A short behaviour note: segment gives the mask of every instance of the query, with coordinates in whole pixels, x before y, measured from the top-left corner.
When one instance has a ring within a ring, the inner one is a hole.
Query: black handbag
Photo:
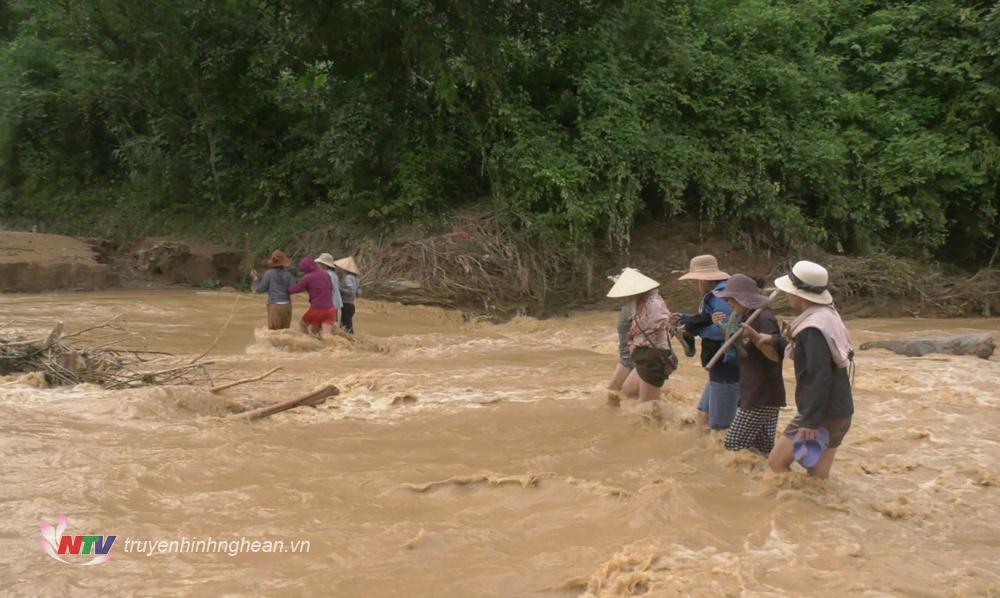
[[[669,378],[672,373],[678,368],[679,360],[672,347],[672,343],[670,339],[670,333],[666,331],[665,332],[669,347],[665,349],[656,347],[652,340],[643,328],[639,326],[637,318],[634,318],[633,321],[646,339],[650,346],[648,348],[652,350],[659,356],[664,368],[665,377]]]

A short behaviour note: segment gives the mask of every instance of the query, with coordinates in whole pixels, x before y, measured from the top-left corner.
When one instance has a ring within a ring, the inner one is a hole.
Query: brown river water
[[[122,313],[139,346],[175,353],[177,364],[208,349],[232,311],[233,317],[210,357],[217,384],[283,368],[266,380],[212,396],[205,387],[157,387],[110,391],[91,386],[37,390],[22,378],[0,378],[0,595],[35,596],[109,592],[115,595],[557,596],[604,595],[1000,596],[1000,391],[1000,361],[940,355],[912,359],[882,351],[860,352],[855,389],[857,414],[828,482],[771,474],[760,457],[724,451],[721,438],[694,425],[696,400],[705,375],[694,359],[683,359],[656,412],[628,402],[609,408],[603,387],[616,362],[615,312],[596,310],[548,320],[520,318],[501,325],[471,320],[457,312],[362,300],[356,322],[364,342],[318,341],[263,331],[263,298],[224,293],[200,290],[0,296],[0,322],[14,321],[4,333],[44,333],[60,318],[70,331]],[[110,562],[91,567],[55,562],[40,547],[39,522],[54,523],[61,512],[70,518],[66,534],[117,535]],[[309,541],[308,553],[126,552],[124,541],[184,539]],[[1000,331],[1000,320],[872,320],[849,321],[856,342],[927,334]],[[254,423],[225,417],[230,404],[254,404],[299,396],[327,383],[337,384],[343,394],[316,408],[300,408]]]

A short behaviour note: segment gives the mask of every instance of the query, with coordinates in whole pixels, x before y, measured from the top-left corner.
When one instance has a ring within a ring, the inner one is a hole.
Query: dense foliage
[[[512,219],[551,240],[584,247],[603,234],[624,247],[635,220],[689,214],[770,244],[816,240],[834,250],[857,251],[878,248],[943,254],[957,261],[982,261],[993,252],[1000,208],[1000,3],[968,0],[358,0],[335,2],[247,0],[12,0],[0,6],[0,214],[47,219],[83,213],[138,213],[166,217],[213,215],[248,224],[318,205],[333,217],[353,215],[392,221],[442,212],[487,197]]]

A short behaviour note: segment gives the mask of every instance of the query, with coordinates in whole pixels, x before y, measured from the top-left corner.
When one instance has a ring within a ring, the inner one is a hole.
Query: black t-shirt
[[[739,358],[740,376],[740,408],[747,409],[762,407],[782,407],[786,405],[786,396],[782,372],[782,365],[784,354],[783,346],[777,346],[779,361],[775,362],[769,359],[754,344],[740,340],[747,352]],[[751,328],[765,335],[779,335],[780,329],[774,313],[766,308],[760,314],[755,321],[750,324]]]

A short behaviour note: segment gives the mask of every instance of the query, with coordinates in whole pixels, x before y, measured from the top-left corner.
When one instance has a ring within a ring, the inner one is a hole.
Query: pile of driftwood
[[[47,383],[54,386],[87,383],[96,384],[109,389],[119,389],[154,384],[196,384],[211,380],[205,368],[210,362],[175,364],[166,367],[165,361],[173,357],[167,353],[130,348],[126,345],[135,339],[116,317],[103,323],[66,334],[63,322],[58,323],[45,338],[0,338],[0,375],[39,372],[43,374]]]
[[[944,272],[940,266],[923,264],[886,254],[865,257],[823,256],[817,259],[830,269],[834,295],[841,301],[852,299],[877,298],[902,305],[904,311],[918,317],[922,311],[949,316],[993,316],[1000,301],[1000,269],[995,267],[997,257],[996,252],[989,264],[970,277],[961,277]],[[788,263],[772,273],[776,276],[791,269]]]
[[[215,347],[225,328],[206,351],[186,362],[168,353],[126,348],[136,338],[123,325],[119,318],[115,317],[103,323],[70,333],[64,332],[64,324],[60,321],[45,338],[10,338],[0,335],[0,375],[24,373],[42,373],[49,385],[57,386],[90,383],[109,389],[123,389],[149,385],[210,385],[211,394],[220,394],[234,387],[263,380],[282,368],[276,367],[260,375],[214,386],[207,367],[215,362],[203,360]],[[232,416],[254,421],[297,407],[318,405],[340,393],[335,386],[327,385],[301,397],[251,410],[241,410]],[[10,324],[0,325],[0,333]]]

